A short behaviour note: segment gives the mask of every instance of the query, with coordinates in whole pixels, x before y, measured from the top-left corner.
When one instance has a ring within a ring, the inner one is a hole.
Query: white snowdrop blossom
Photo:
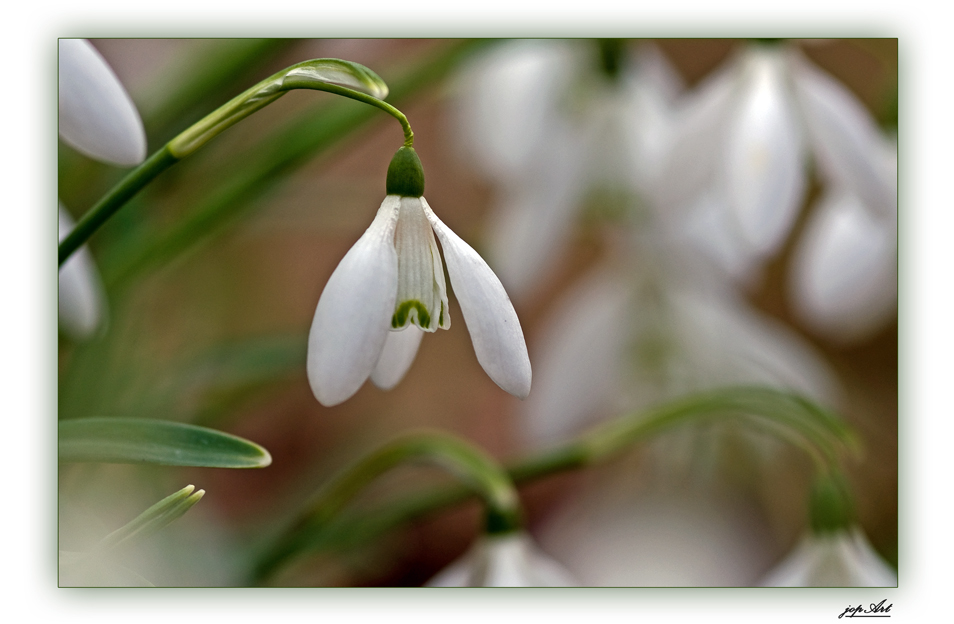
[[[66,333],[76,339],[90,338],[103,324],[106,312],[106,300],[104,288],[92,258],[87,248],[83,245],[59,269],[59,287],[58,310],[59,322]],[[58,235],[60,242],[71,232],[75,224],[66,209],[60,204],[58,213],[59,229]]]
[[[679,108],[671,153],[659,183],[663,203],[684,206],[705,221],[704,236],[696,237],[735,277],[749,275],[752,264],[778,251],[794,223],[806,192],[806,165],[811,154],[824,181],[854,195],[868,211],[885,219],[896,219],[897,191],[895,148],[877,126],[869,112],[847,88],[817,68],[793,48],[781,45],[750,45],[686,97]]]
[[[527,533],[521,531],[515,531],[499,535],[485,535],[465,554],[431,579],[426,585],[432,587],[567,587],[579,585],[562,566],[539,549]]]
[[[794,550],[764,577],[760,585],[766,587],[897,587],[897,573],[875,551],[859,527],[815,534],[805,535]]]
[[[59,134],[62,140],[80,152],[97,160],[121,166],[132,166],[144,161],[146,154],[146,137],[140,116],[130,97],[107,63],[89,41],[81,39],[60,39],[59,44]]]
[[[896,220],[866,209],[858,196],[848,191],[837,189],[826,194],[816,205],[798,242],[790,269],[790,298],[797,313],[812,329],[838,342],[848,342],[862,337],[877,329],[896,313],[897,281],[897,239]]]
[[[597,201],[607,213],[634,208],[639,198],[651,196],[668,141],[670,101],[681,88],[680,79],[661,53],[650,45],[642,46],[633,58],[625,58],[614,78],[598,70],[596,46],[571,42],[532,40],[504,43],[476,61],[465,75],[460,101],[461,133],[473,159],[497,185],[498,190],[490,240],[491,261],[512,294],[531,296],[557,264],[560,254],[572,237],[574,221],[594,197],[611,198],[609,202]]]
[[[478,361],[494,382],[513,395],[524,399],[530,392],[531,367],[521,326],[506,291],[484,260],[436,216],[423,196],[423,173],[416,155],[410,148],[400,148],[388,172],[388,193],[369,228],[346,254],[329,279],[318,302],[309,337],[307,362],[308,378],[317,400],[328,407],[349,399],[369,377],[381,389],[392,389],[403,377],[413,361],[424,333],[449,328],[451,323],[442,262],[435,235],[440,242],[449,275],[473,343]],[[420,181],[408,190],[393,181],[398,178],[394,164],[404,159],[403,166],[419,171]]]

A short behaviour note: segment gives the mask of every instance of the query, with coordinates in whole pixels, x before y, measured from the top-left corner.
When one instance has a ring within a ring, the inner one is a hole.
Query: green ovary
[[[430,325],[430,315],[424,304],[417,300],[407,300],[400,303],[396,308],[391,321],[392,328],[398,329],[406,326],[408,322],[412,310],[416,310],[416,320],[411,318],[422,329],[427,329]],[[443,316],[443,308],[440,315]]]

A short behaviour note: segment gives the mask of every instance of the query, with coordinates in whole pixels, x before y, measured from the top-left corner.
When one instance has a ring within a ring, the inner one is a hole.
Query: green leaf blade
[[[59,422],[59,460],[68,462],[149,463],[166,465],[229,468],[260,468],[270,465],[271,457],[266,449],[246,439],[209,428],[163,420],[118,418],[85,418]]]

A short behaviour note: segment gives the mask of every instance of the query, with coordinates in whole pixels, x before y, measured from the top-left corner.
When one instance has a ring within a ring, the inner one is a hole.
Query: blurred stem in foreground
[[[669,428],[690,422],[717,419],[737,419],[763,427],[802,449],[814,460],[816,471],[821,474],[837,469],[844,454],[858,454],[859,444],[850,429],[834,415],[811,402],[792,393],[768,388],[742,387],[721,389],[695,394],[669,402],[643,412],[626,415],[596,427],[563,445],[511,464],[507,471],[514,483],[521,484],[562,472],[601,463]],[[288,559],[308,553],[348,549],[361,545],[404,523],[463,502],[472,498],[472,491],[459,486],[446,486],[424,493],[415,493],[368,513],[343,515],[335,520],[311,524],[312,509],[303,513],[300,519],[260,556],[253,566],[251,583],[264,584]]]
[[[286,558],[308,546],[310,535],[320,531],[339,513],[342,508],[376,478],[391,469],[407,462],[421,461],[441,467],[459,479],[468,493],[480,497],[486,509],[486,532],[491,534],[511,532],[522,527],[521,511],[518,494],[507,472],[492,458],[479,448],[454,436],[438,432],[418,432],[405,434],[363,457],[331,479],[319,492],[294,529],[286,535],[259,565],[261,578],[265,576]]]

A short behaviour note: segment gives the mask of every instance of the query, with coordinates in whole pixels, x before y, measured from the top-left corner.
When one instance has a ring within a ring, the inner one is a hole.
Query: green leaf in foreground
[[[85,418],[59,422],[58,459],[68,462],[150,463],[167,465],[230,468],[255,468],[269,466],[272,458],[266,449],[243,438],[205,427],[160,420],[117,418]]]
[[[205,490],[194,491],[194,485],[189,485],[184,488],[153,505],[132,521],[108,535],[95,546],[94,551],[100,552],[142,540],[159,531],[169,524],[183,515],[204,496]]]

